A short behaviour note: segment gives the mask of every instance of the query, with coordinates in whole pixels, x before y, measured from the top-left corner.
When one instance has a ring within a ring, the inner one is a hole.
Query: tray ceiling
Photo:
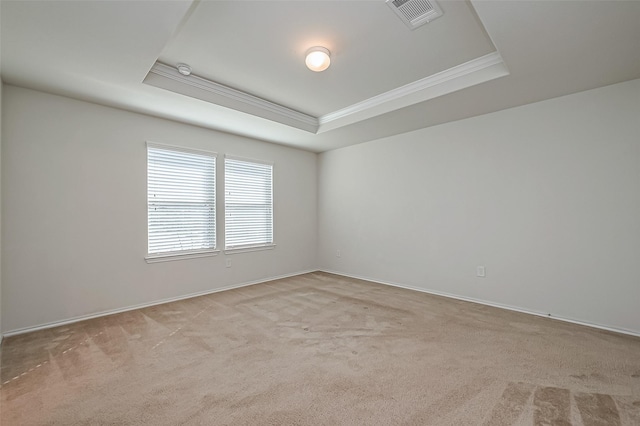
[[[439,1],[444,16],[410,31],[383,1],[89,1],[1,1],[1,74],[4,82],[319,152],[640,77],[640,2],[472,1]],[[326,71],[314,74],[304,67],[304,52],[312,45],[323,45],[332,51],[332,66]],[[177,62],[189,63],[198,79],[230,90],[235,99],[172,77]],[[165,75],[153,72],[166,66]]]
[[[496,51],[484,28],[469,3],[462,1],[443,3],[443,17],[413,31],[409,30],[383,1],[242,1],[238,2],[210,1],[200,3],[159,55],[158,62],[171,65],[183,62],[189,64],[196,75],[313,116],[321,116],[341,109]],[[310,72],[304,65],[304,53],[312,46],[324,46],[332,52],[332,63],[329,69],[320,73]]]

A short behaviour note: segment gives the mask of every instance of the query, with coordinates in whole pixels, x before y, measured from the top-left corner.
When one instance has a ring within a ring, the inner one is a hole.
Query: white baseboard
[[[27,327],[6,332],[0,335],[0,345],[3,338],[35,331],[69,324],[90,319],[172,302],[243,287],[314,272],[323,272],[372,282],[376,283],[445,297],[522,313],[548,318],[594,328],[633,336],[640,337],[640,332],[621,328],[606,326],[578,320],[556,316],[551,314],[526,309],[458,295],[391,282],[325,269],[313,269],[284,275],[266,278],[185,295],[117,309],[104,311],[92,314],[74,317],[69,319],[42,324],[37,326]]]
[[[620,328],[602,325],[564,317],[552,315],[551,313],[547,313],[530,310],[523,308],[467,297],[433,290],[410,286],[392,282],[378,280],[371,278],[360,276],[324,269],[318,271],[372,282],[406,289],[445,297],[498,308],[552,319],[594,328],[623,334],[640,337],[640,331],[636,331]]]
[[[35,326],[21,328],[3,333],[0,337],[0,344],[3,337],[8,337],[31,332],[70,324],[91,319],[115,314],[148,307],[201,296],[238,288],[245,287],[276,280],[305,274],[318,271],[315,269],[303,271],[272,277],[222,287],[170,298],[158,300],[151,302],[116,309],[103,311],[96,313],[74,317],[63,320],[51,322]]]

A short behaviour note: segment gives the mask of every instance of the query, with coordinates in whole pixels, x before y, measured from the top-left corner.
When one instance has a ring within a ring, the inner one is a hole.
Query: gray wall
[[[88,103],[5,85],[2,167],[3,228],[2,245],[3,265],[2,296],[4,300],[2,328],[5,332],[249,282],[316,269],[317,227],[316,154]],[[274,161],[274,238],[277,248],[271,250],[151,264],[146,264],[146,141],[211,150],[218,153],[218,246],[223,246],[223,159],[225,154]],[[231,268],[225,268],[225,258],[233,260]]]
[[[454,295],[595,324],[640,333],[640,124],[640,79],[623,83],[320,154],[319,161],[319,266],[325,270]],[[476,266],[486,266],[486,278],[476,278]]]

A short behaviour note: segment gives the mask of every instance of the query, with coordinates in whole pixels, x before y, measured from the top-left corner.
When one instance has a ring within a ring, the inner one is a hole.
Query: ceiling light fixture
[[[320,72],[326,70],[329,66],[331,61],[330,58],[330,51],[323,47],[318,46],[310,48],[306,53],[305,65],[312,71],[316,72]]]
[[[192,71],[190,66],[186,64],[182,63],[180,63],[176,65],[176,67],[179,73],[185,76],[189,76],[190,75]]]

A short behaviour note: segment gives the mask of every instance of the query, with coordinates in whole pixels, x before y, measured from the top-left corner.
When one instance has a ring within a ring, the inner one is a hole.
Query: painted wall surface
[[[319,265],[326,270],[476,299],[575,320],[640,333],[640,95],[640,80],[627,82],[320,154],[319,161]],[[486,278],[476,278],[476,266],[486,266]]]
[[[2,164],[3,232],[2,247],[3,263],[2,278],[4,306],[2,327],[5,332],[228,286],[316,269],[317,231],[316,154],[106,107],[11,86],[5,86]],[[147,245],[146,178],[146,140],[218,152],[218,246],[224,244],[223,165],[224,154],[274,161],[274,237],[277,247],[271,250],[151,264],[145,263]],[[232,259],[231,268],[225,268],[225,259]]]
[[[3,84],[0,78],[0,242],[2,241],[2,178],[1,180],[2,172],[2,154],[1,156],[2,150],[2,102],[3,98],[2,96]],[[2,247],[1,242],[0,244],[0,344],[2,341],[2,281]]]

